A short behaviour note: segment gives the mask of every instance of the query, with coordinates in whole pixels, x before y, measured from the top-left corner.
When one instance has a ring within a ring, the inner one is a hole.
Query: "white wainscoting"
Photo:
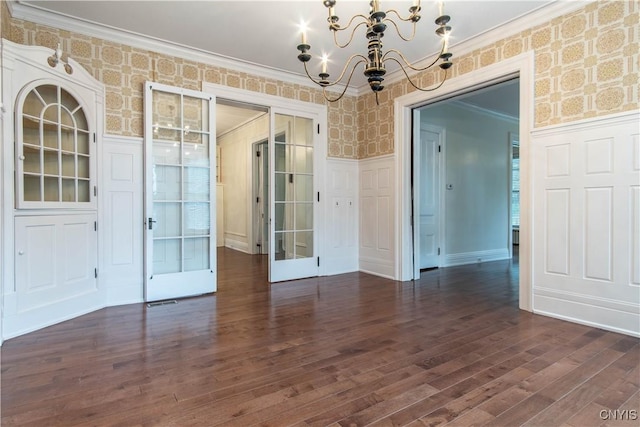
[[[492,261],[508,259],[511,257],[509,250],[505,248],[501,249],[497,249],[451,254],[445,254],[443,266],[447,267],[468,264]]]
[[[395,275],[395,249],[394,216],[396,200],[394,176],[394,156],[384,156],[360,161],[359,179],[360,215],[360,244],[359,263],[361,271],[393,279]]]
[[[107,306],[143,302],[143,214],[143,146],[141,138],[127,138],[112,136],[104,136],[101,188],[99,194],[99,228],[101,259],[99,281],[107,290]]]
[[[640,113],[634,112],[538,130],[532,133],[533,179],[533,306],[534,312],[640,337],[640,140],[639,133]]]
[[[330,275],[358,271],[359,267],[358,260],[358,213],[359,209],[358,188],[358,160],[334,159],[329,158],[327,162],[326,200],[324,217],[326,222],[325,247],[324,253],[326,254],[321,260],[321,274]]]

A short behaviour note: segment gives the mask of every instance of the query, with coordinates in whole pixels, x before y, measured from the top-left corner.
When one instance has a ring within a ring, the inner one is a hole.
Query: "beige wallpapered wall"
[[[535,127],[539,127],[638,109],[639,95],[639,65],[640,2],[633,0],[611,0],[592,3],[577,11],[460,57],[454,56],[454,67],[449,71],[454,78],[530,50],[535,51]],[[81,64],[106,86],[106,132],[110,134],[141,137],[143,132],[143,83],[148,80],[199,90],[203,81],[316,103],[324,102],[318,90],[152,52],[12,18],[3,3],[2,36],[17,43],[53,47],[60,41],[64,51]],[[373,95],[368,93],[358,98],[346,97],[336,104],[329,104],[329,156],[341,158],[367,158],[393,153],[393,99],[414,90],[405,82],[399,82],[387,87],[380,95],[380,105],[376,107]],[[424,73],[418,78],[421,84],[433,84],[438,78],[437,71]]]

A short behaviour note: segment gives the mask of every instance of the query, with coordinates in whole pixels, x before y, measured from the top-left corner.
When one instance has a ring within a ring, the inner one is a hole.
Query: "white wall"
[[[395,248],[394,217],[396,198],[396,189],[394,181],[394,156],[382,156],[370,159],[360,160],[359,184],[360,210],[360,236],[359,263],[361,271],[393,279],[395,275]]]
[[[252,144],[269,138],[269,116],[265,115],[217,138],[221,156],[222,184],[224,188],[224,236],[225,246],[248,253],[255,253],[256,249],[252,245],[253,226],[251,222],[251,210],[253,206],[252,187],[252,165],[253,159]]]
[[[640,113],[635,112],[532,131],[533,181],[533,221],[535,225],[533,237],[533,304],[534,312],[633,335],[640,336],[640,137],[639,133]]]
[[[444,149],[445,163],[445,181],[441,183],[444,194],[444,218],[443,265],[447,266],[509,258],[509,239],[510,149],[509,132],[518,133],[517,121],[447,103],[435,105],[421,110],[421,123],[440,126],[446,130],[446,140]]]

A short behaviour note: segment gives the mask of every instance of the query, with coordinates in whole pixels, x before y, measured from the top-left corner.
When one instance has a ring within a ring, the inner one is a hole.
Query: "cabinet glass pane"
[[[81,109],[76,111],[73,115],[76,125],[77,129],[85,131],[88,131],[89,129],[86,117],[83,110]]]
[[[152,120],[154,124],[161,127],[180,128],[181,124],[180,117],[182,113],[181,108],[181,98],[179,94],[175,94],[157,91],[153,91],[153,107]]]
[[[36,91],[31,91],[27,96],[23,105],[23,114],[29,115],[33,117],[39,117],[44,105],[41,99],[37,94]]]
[[[64,126],[74,128],[76,127],[75,122],[71,114],[67,109],[61,107],[60,112],[60,123]]]
[[[184,199],[191,201],[208,201],[210,198],[210,181],[210,168],[194,167],[184,167]]]
[[[74,129],[66,127],[61,127],[61,147],[63,151],[74,152],[76,151],[75,142],[75,134]]]
[[[184,130],[198,131],[207,130],[209,129],[209,125],[208,121],[209,115],[209,101],[197,98],[193,98],[185,95],[183,100],[184,104]]]
[[[209,210],[210,208],[209,203],[198,203],[188,202],[184,204],[184,215],[183,236],[202,236],[210,234],[210,223]]]
[[[37,119],[31,117],[23,116],[23,143],[33,145],[40,146],[40,121]]]
[[[59,190],[59,177],[44,177],[44,201],[52,201],[56,202],[60,201]]]
[[[211,264],[209,262],[210,258],[209,249],[210,245],[208,237],[200,237],[196,238],[188,238],[184,239],[184,271],[193,271],[209,269]]]
[[[209,166],[209,139],[208,135],[194,133],[192,132],[185,134],[184,143],[184,164],[188,165]]]
[[[41,201],[41,190],[40,183],[41,177],[37,176],[24,175],[24,186],[23,197],[25,201]]]
[[[85,178],[89,178],[90,176],[90,158],[87,156],[78,155],[77,157],[78,165],[78,177]]]
[[[77,134],[77,152],[83,154],[89,155],[89,145],[90,147],[89,140],[89,134],[86,132],[82,131],[78,131]]]
[[[40,160],[40,150],[31,147],[23,146],[23,154],[24,158],[23,163],[23,171],[31,173],[41,173]]]
[[[58,103],[59,99],[58,98],[58,87],[53,85],[41,85],[34,90],[37,91],[39,95],[43,100],[45,105],[54,104]]]
[[[43,119],[43,120],[51,122],[58,123],[59,119],[59,106],[55,104],[47,106],[44,110]]]
[[[90,184],[89,180],[78,180],[78,202],[90,202]]]
[[[181,217],[181,202],[171,203],[156,202],[153,206],[153,219],[158,222],[153,223],[154,237],[177,237],[181,236],[181,226],[182,222]]]
[[[79,105],[76,99],[64,89],[62,88],[61,87],[60,94],[60,102],[62,106],[63,106],[70,111],[74,111]]]
[[[75,157],[74,155],[66,154],[62,154],[61,158],[62,162],[62,175],[66,177],[76,177]]]
[[[58,147],[58,125],[54,123],[50,123],[44,122],[43,125],[43,144],[45,147],[57,149]]]
[[[50,175],[59,175],[59,171],[58,152],[50,150],[44,150],[44,173]]]
[[[62,201],[67,202],[76,202],[76,185],[74,179],[68,179],[62,178]]]
[[[181,239],[154,239],[153,244],[153,263],[154,273],[159,274],[180,272],[182,270],[181,265],[181,261],[182,257],[181,252]]]
[[[154,165],[152,171],[152,188],[154,200],[181,200],[181,168],[174,166]]]

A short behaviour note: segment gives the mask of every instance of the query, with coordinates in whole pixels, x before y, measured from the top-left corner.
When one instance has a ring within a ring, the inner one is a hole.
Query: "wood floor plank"
[[[600,419],[600,411],[640,411],[640,339],[524,312],[518,309],[518,262],[502,261],[423,272],[419,281],[401,283],[363,273],[354,273],[271,284],[267,280],[268,259],[221,248],[218,252],[218,293],[179,301],[175,304],[149,308],[142,304],[106,308],[5,342],[0,351],[1,422],[3,426],[178,426],[271,427],[294,426],[411,426],[534,425],[578,427],[589,425],[629,425],[630,420]]]

